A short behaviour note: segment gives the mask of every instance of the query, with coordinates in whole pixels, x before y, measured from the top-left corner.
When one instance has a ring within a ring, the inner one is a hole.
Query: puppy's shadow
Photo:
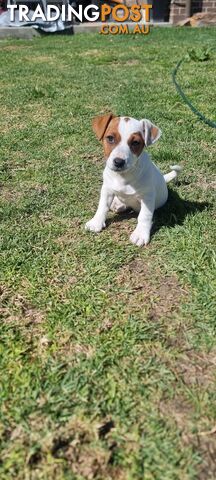
[[[186,217],[195,215],[196,212],[200,212],[211,207],[211,204],[207,202],[200,202],[182,199],[177,192],[169,189],[169,194],[168,199],[165,205],[161,208],[155,211],[153,224],[152,233],[153,234],[160,230],[163,226],[170,228],[172,228],[178,225],[183,225]]]
[[[200,212],[211,207],[211,204],[207,202],[200,202],[185,200],[180,197],[177,192],[169,189],[169,194],[168,199],[165,205],[161,208],[155,211],[153,219],[153,225],[151,234],[153,235],[163,227],[173,228],[177,225],[183,225],[185,218],[188,216],[194,215],[196,212]],[[131,210],[126,210],[128,211],[118,214],[114,215],[108,222],[109,224],[126,220],[133,218],[137,218],[138,214]]]

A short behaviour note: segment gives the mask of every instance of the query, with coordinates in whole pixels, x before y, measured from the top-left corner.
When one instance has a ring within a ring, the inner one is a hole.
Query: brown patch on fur
[[[126,117],[124,118],[125,122],[131,121],[130,120],[130,118],[128,117]]]
[[[155,126],[154,125],[151,129],[151,139],[153,140],[157,137],[158,133],[158,128]]]
[[[92,122],[92,127],[94,132],[99,140],[103,140],[102,139],[107,128],[110,122],[113,118],[115,118],[113,114],[111,113],[104,115],[95,117]]]
[[[130,136],[128,142],[128,144],[132,152],[137,156],[139,156],[142,152],[145,144],[142,136],[140,132],[136,132]],[[133,145],[133,142],[138,142],[137,145]]]
[[[119,127],[120,118],[118,117],[116,117],[112,119],[107,128],[104,134],[103,141],[103,145],[104,149],[105,157],[108,158],[112,150],[120,143],[121,139],[121,138],[118,127]],[[109,136],[109,135],[114,137],[114,143],[109,143],[106,137]]]

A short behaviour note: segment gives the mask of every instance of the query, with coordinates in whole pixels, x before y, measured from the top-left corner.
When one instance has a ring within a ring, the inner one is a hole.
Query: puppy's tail
[[[180,173],[182,169],[183,168],[177,165],[173,165],[175,166],[170,166],[170,167],[172,170],[168,173],[164,175],[165,182],[167,183],[174,179],[176,179],[179,173]]]

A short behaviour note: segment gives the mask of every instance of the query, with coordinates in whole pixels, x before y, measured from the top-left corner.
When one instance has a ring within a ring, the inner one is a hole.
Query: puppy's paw
[[[131,234],[130,239],[132,243],[140,247],[149,243],[150,239],[150,232],[145,230],[143,227],[137,226],[133,233]]]
[[[98,233],[106,226],[105,222],[102,222],[94,217],[92,219],[85,224],[85,229],[93,232]]]
[[[126,209],[126,205],[116,197],[115,197],[111,205],[110,210],[116,213],[120,213],[125,211]]]

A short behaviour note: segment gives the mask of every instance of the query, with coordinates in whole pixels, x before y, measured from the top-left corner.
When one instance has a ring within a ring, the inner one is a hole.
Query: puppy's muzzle
[[[122,169],[125,165],[125,160],[121,158],[117,157],[115,158],[114,158],[113,162],[114,166],[118,169]]]

